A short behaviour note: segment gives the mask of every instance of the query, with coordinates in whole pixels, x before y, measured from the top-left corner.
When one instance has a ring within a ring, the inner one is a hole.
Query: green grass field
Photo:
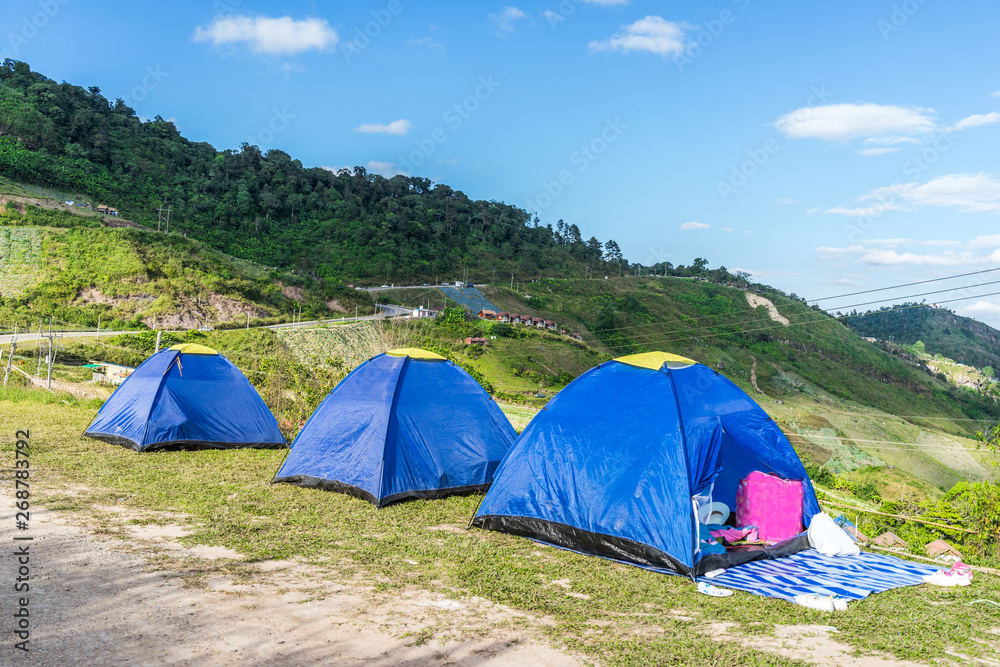
[[[733,641],[714,641],[704,630],[711,623],[731,623],[737,636],[771,636],[783,625],[833,625],[840,631],[836,638],[864,654],[876,652],[908,660],[953,662],[955,653],[974,658],[993,658],[1000,649],[1000,610],[985,604],[968,605],[978,599],[1000,600],[1000,578],[978,574],[973,585],[962,589],[911,588],[891,591],[851,605],[847,612],[833,615],[743,593],[722,600],[699,595],[688,580],[537,545],[525,539],[481,530],[464,530],[480,499],[476,496],[406,503],[379,510],[365,502],[339,494],[268,483],[285,453],[259,450],[173,452],[141,454],[79,436],[96,412],[96,404],[26,392],[6,392],[0,399],[0,429],[11,435],[3,448],[7,474],[13,466],[13,434],[17,428],[32,429],[32,494],[35,502],[57,511],[79,514],[104,525],[106,537],[126,537],[102,507],[123,506],[146,517],[143,521],[185,523],[193,532],[185,542],[226,546],[246,556],[238,562],[200,563],[198,572],[213,568],[237,569],[265,559],[290,558],[323,565],[331,580],[369,583],[379,593],[413,588],[459,597],[478,596],[548,620],[536,626],[553,643],[607,665],[695,664],[712,665],[799,664]],[[525,420],[531,411],[518,410]]]

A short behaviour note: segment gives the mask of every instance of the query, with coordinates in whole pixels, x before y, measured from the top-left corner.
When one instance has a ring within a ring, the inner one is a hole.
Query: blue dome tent
[[[379,507],[403,500],[438,497],[486,490],[495,470],[517,436],[512,426],[493,399],[468,373],[445,358],[425,350],[405,348],[378,355],[356,368],[332,390],[302,429],[274,480],[349,494],[367,500]]]
[[[131,374],[103,405],[84,435],[142,451],[167,447],[235,448],[239,447],[282,448],[288,446],[274,417],[247,378],[227,359],[211,348],[194,344],[178,344],[151,356]]]
[[[806,523],[820,508],[801,461],[779,428],[745,392],[710,368],[689,359],[656,351],[619,358],[589,370],[560,392],[526,427],[499,467],[492,484],[474,518],[474,526],[520,535],[575,551],[689,576],[751,560],[787,555],[809,547],[803,535],[765,549],[708,555],[700,549],[696,509],[707,497],[735,508],[738,483],[755,469],[803,483],[803,517]]]

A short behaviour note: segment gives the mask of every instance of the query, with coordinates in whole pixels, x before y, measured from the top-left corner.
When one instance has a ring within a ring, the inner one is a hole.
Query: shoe
[[[922,580],[933,585],[946,587],[961,586],[967,586],[971,585],[971,571],[963,573],[959,573],[953,570],[940,570],[932,574],[923,576]]]
[[[959,561],[956,561],[951,568],[951,572],[961,575],[968,574],[971,580],[972,572],[972,567]]]
[[[821,596],[817,594],[801,594],[794,597],[794,602],[799,605],[818,610],[831,612],[837,610],[833,596]],[[842,611],[846,609],[846,602],[844,602]]]
[[[717,587],[706,582],[699,582],[697,588],[700,593],[715,597],[727,597],[734,594],[732,590],[728,590]]]

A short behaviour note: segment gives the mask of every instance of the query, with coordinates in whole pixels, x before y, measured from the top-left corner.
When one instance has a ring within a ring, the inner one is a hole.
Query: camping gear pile
[[[438,354],[406,347],[379,355],[357,367],[332,390],[301,430],[273,481],[350,494],[380,507],[403,501],[486,491],[470,525],[522,536],[553,546],[699,580],[699,591],[716,597],[732,594],[718,586],[786,599],[812,608],[836,610],[871,593],[930,580],[941,585],[966,585],[967,569],[947,574],[886,555],[862,554],[846,530],[821,511],[812,485],[798,456],[777,425],[745,392],[716,371],[690,359],[661,352],[631,355],[603,363],[578,377],[541,410],[518,437],[493,398],[463,369]],[[274,417],[242,373],[214,349],[187,344],[166,349],[144,362],[106,402],[85,435],[143,450],[174,447],[285,447]]]

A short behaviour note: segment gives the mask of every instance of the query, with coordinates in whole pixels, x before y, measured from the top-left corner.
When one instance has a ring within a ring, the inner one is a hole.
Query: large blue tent
[[[690,359],[659,352],[622,357],[589,370],[560,392],[527,426],[503,461],[472,523],[479,527],[516,534],[573,550],[690,576],[748,560],[785,555],[809,546],[803,536],[769,548],[735,554],[707,554],[701,551],[696,506],[707,496],[734,509],[738,482],[755,469],[804,483],[803,519],[807,522],[819,509],[812,486],[798,456],[773,420],[742,390],[715,371]]]
[[[485,490],[492,479],[495,469],[517,436],[510,423],[486,391],[464,370],[437,354],[411,347],[375,356],[354,370],[331,391],[300,432],[274,481],[347,493],[381,506],[408,499],[431,498]]]
[[[131,374],[104,404],[84,435],[133,448],[138,451],[174,446],[222,448],[249,447],[280,448],[288,446],[273,415],[246,377],[227,359],[211,348],[190,343],[175,345],[150,357]]]

